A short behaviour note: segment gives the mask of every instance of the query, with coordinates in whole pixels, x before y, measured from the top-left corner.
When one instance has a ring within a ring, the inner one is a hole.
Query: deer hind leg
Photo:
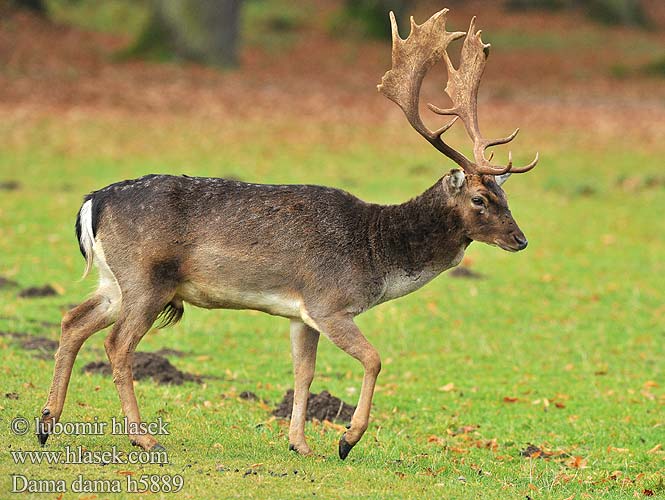
[[[306,441],[304,432],[309,391],[310,386],[314,376],[319,332],[299,321],[292,319],[290,328],[291,346],[295,381],[294,388],[293,405],[289,430],[289,449],[304,455],[308,455],[312,453]]]
[[[58,349],[55,355],[55,364],[53,377],[46,403],[42,410],[40,424],[37,435],[42,446],[46,443],[52,425],[60,419],[74,362],[82,345],[90,336],[112,324],[115,319],[116,302],[120,300],[118,295],[112,294],[104,294],[101,288],[95,295],[66,313],[61,324],[61,335]]]
[[[138,433],[131,430],[138,430],[141,419],[133,384],[132,362],[135,349],[142,338],[147,333],[159,314],[173,296],[162,290],[140,296],[129,297],[123,293],[123,303],[117,320],[110,333],[105,340],[105,347],[112,369],[112,374],[125,416],[129,430],[128,436],[132,443],[141,447],[146,450],[163,448],[152,435]]]
[[[306,318],[310,323],[323,333],[338,347],[359,361],[363,365],[364,375],[359,400],[348,430],[341,438],[339,442],[339,455],[342,460],[346,458],[350,451],[359,441],[368,427],[371,405],[377,378],[381,368],[381,361],[378,352],[367,340],[355,324],[352,317],[346,313],[318,318]]]

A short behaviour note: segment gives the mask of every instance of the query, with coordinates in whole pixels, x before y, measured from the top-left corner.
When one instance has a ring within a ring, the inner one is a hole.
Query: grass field
[[[74,235],[74,218],[85,193],[119,180],[156,172],[210,176],[231,176],[252,182],[325,184],[345,189],[370,202],[399,203],[425,190],[452,166],[415,134],[400,116],[385,111],[375,94],[355,95],[356,89],[373,89],[382,72],[361,58],[326,57],[330,65],[340,59],[356,73],[343,81],[324,81],[338,69],[305,67],[286,84],[251,72],[264,66],[251,53],[243,73],[218,76],[192,67],[121,65],[99,71],[83,57],[43,65],[20,52],[0,75],[0,276],[17,284],[0,285],[0,498],[191,498],[281,498],[611,499],[665,496],[665,189],[662,91],[630,107],[634,94],[658,87],[658,81],[640,81],[619,100],[623,106],[608,112],[615,96],[602,75],[578,102],[565,99],[585,83],[571,81],[560,103],[537,92],[559,85],[546,74],[524,94],[501,93],[513,76],[506,58],[500,86],[483,95],[489,135],[524,126],[514,148],[517,161],[527,161],[537,149],[543,159],[532,173],[513,176],[505,186],[514,216],[529,239],[529,249],[514,255],[474,242],[462,264],[481,276],[475,280],[443,275],[410,296],[380,306],[357,318],[360,328],[381,353],[383,362],[368,432],[343,463],[336,455],[342,425],[310,422],[305,430],[316,456],[303,458],[287,451],[287,423],[270,415],[292,383],[287,320],[252,312],[206,311],[187,306],[183,320],[173,328],[149,331],[138,350],[176,349],[187,354],[170,360],[179,369],[202,376],[205,382],[171,386],[141,380],[135,386],[144,421],[167,420],[170,434],[159,439],[168,449],[169,465],[36,465],[15,463],[11,451],[40,449],[35,435],[13,435],[10,421],[39,416],[51,380],[53,359],[22,347],[16,333],[58,340],[61,315],[95,288],[94,276],[79,282],[84,265]],[[103,331],[86,342],[75,365],[62,421],[77,422],[121,418],[120,402],[110,377],[81,373],[85,363],[105,360]],[[323,338],[312,392],[328,391],[354,405],[359,394],[362,367]],[[35,479],[64,479],[69,486],[78,477],[122,481],[124,493],[10,494],[12,473]],[[60,451],[80,445],[89,450],[133,450],[125,436],[106,434],[51,436],[45,450]],[[185,485],[180,493],[127,494],[126,481],[143,475],[182,476]],[[553,60],[578,42],[544,32],[541,47]],[[42,298],[18,298],[20,289],[50,284],[58,295]],[[584,37],[584,50],[600,51],[605,39],[592,26]],[[66,55],[77,39],[70,34],[53,37],[53,52]],[[512,26],[495,39],[519,50]],[[119,45],[105,35],[90,53]],[[655,47],[648,35],[634,35],[639,47]],[[109,6],[96,30],[118,16]],[[252,391],[265,401],[241,400],[242,391]],[[452,129],[451,143],[465,144],[461,131]],[[275,54],[268,51],[265,64],[269,69]],[[609,82],[630,90],[630,81]],[[122,94],[139,83],[135,96]],[[601,70],[586,68],[585,79]],[[625,109],[640,113],[629,121]],[[527,64],[527,80],[537,72]]]
[[[532,243],[527,251],[514,255],[474,243],[465,262],[486,279],[465,281],[444,275],[417,293],[374,309],[359,318],[359,325],[382,354],[384,366],[376,396],[371,428],[345,463],[335,456],[340,427],[308,423],[307,432],[318,457],[304,459],[287,451],[286,422],[271,419],[267,405],[238,399],[240,391],[251,390],[274,406],[291,384],[287,321],[256,313],[188,309],[182,322],[174,328],[149,332],[139,350],[168,347],[189,353],[173,362],[181,369],[208,377],[204,385],[160,386],[143,380],[135,386],[145,420],[169,420],[171,434],[162,440],[170,452],[168,466],[16,466],[7,452],[38,448],[35,436],[10,436],[7,423],[16,416],[35,417],[44,403],[53,361],[36,358],[8,337],[1,337],[3,393],[17,392],[19,400],[2,399],[2,481],[18,471],[35,478],[125,478],[121,474],[181,474],[185,479],[184,498],[244,497],[509,498],[620,498],[647,490],[663,495],[663,369],[664,341],[663,240],[665,204],[658,161],[647,152],[608,149],[590,154],[588,147],[560,155],[566,143],[544,149],[542,165],[528,175],[514,177],[506,184],[514,214]],[[17,288],[2,289],[0,330],[58,338],[57,324],[67,304],[75,303],[93,288],[94,280],[76,282],[83,265],[73,234],[73,221],[83,193],[118,179],[155,171],[184,172],[194,175],[232,175],[253,181],[337,184],[370,201],[399,202],[427,187],[444,168],[429,149],[408,139],[389,152],[381,145],[395,141],[395,129],[374,130],[371,140],[363,130],[340,126],[324,130],[348,146],[339,152],[322,148],[318,130],[289,143],[286,122],[254,142],[239,140],[251,127],[237,129],[227,138],[219,124],[177,120],[157,126],[121,119],[71,118],[67,120],[47,118],[3,121],[0,134],[9,139],[0,155],[1,177],[20,181],[19,189],[2,193],[1,274],[22,286],[52,284],[61,294],[54,298],[17,299]],[[76,364],[63,419],[76,422],[122,416],[111,379],[79,372],[85,362],[104,360],[102,333],[88,341]],[[360,366],[323,340],[313,391],[326,389],[353,403],[360,383]],[[53,451],[80,444],[89,449],[132,449],[124,436],[53,436],[47,446]],[[529,444],[559,455],[546,459],[520,456]],[[262,157],[279,146],[281,152],[268,161]],[[630,167],[637,157],[643,169],[638,174]],[[219,137],[214,146],[196,137]],[[146,130],[141,141],[133,139],[141,126]],[[538,142],[537,136],[523,145],[528,150]]]

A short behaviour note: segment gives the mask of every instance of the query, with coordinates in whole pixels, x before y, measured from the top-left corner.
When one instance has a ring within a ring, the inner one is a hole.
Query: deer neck
[[[440,273],[458,264],[471,240],[466,236],[461,218],[451,201],[440,179],[436,184],[419,196],[399,205],[382,206],[378,215],[376,251],[379,255],[387,275],[401,274],[414,280],[426,279],[425,283]]]

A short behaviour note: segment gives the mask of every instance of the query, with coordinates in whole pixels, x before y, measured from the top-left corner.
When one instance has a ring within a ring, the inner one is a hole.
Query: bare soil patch
[[[10,181],[4,181],[0,182],[0,191],[14,191],[20,189],[21,185],[18,181],[12,180],[8,180]]]
[[[44,337],[32,336],[28,336],[23,339],[20,342],[21,347],[26,350],[35,351],[34,355],[42,359],[51,359],[58,348],[59,342]]]
[[[243,391],[239,394],[239,398],[244,400],[253,401],[258,401],[259,397],[254,393],[250,391]]]
[[[20,291],[18,294],[19,297],[24,298],[35,298],[53,296],[57,295],[57,291],[53,287],[49,285],[45,285],[40,287],[29,287]]]
[[[326,420],[341,423],[349,423],[356,407],[348,404],[324,390],[320,394],[309,393],[306,421],[316,419],[320,421]],[[293,401],[294,390],[288,390],[280,403],[272,413],[275,416],[289,419],[291,416]]]
[[[52,358],[59,345],[57,341],[40,336],[36,336],[21,332],[0,332],[0,336],[9,337],[17,341],[21,347],[26,350],[33,351],[35,356],[41,359],[48,359]]]
[[[455,278],[467,279],[478,280],[486,279],[485,275],[481,273],[477,272],[466,266],[459,266],[450,271],[449,275]]]
[[[0,276],[0,289],[9,288],[18,286],[18,283],[10,279]]]
[[[135,352],[133,359],[132,369],[134,379],[139,380],[151,378],[158,384],[163,384],[180,385],[186,382],[191,381],[201,383],[201,377],[181,371],[172,365],[167,358],[156,353],[142,352]],[[96,373],[108,376],[112,376],[112,370],[109,363],[101,362],[92,362],[83,367],[84,373]]]

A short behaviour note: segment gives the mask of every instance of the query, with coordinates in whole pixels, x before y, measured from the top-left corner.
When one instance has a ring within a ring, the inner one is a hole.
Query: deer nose
[[[513,238],[518,245],[518,250],[522,250],[526,248],[528,244],[528,241],[525,236],[521,233],[516,233],[518,234],[513,234]]]

